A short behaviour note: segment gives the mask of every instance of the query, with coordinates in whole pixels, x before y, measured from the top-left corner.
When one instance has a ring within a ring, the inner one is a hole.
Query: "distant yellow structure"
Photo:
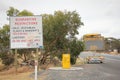
[[[90,34],[86,34],[83,36],[83,40],[85,44],[85,50],[90,51],[103,50],[104,50],[104,37],[100,35],[102,34],[100,34],[96,33],[92,33]]]

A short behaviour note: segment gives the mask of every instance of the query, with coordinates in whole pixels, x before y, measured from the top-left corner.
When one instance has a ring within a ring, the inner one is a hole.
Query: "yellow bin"
[[[62,68],[67,69],[69,69],[71,67],[70,62],[70,54],[62,54]]]

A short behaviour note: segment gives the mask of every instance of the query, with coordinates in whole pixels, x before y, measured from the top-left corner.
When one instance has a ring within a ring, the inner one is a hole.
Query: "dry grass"
[[[5,70],[0,72],[0,80],[34,80],[34,77],[31,78],[30,76],[33,72],[34,74],[34,69],[29,68],[28,66],[23,66],[25,67],[21,67],[17,69],[17,73],[16,75],[15,68],[15,67],[10,68],[9,70]],[[46,76],[46,74],[43,75],[43,76],[38,79],[39,80],[44,80]]]
[[[17,73],[16,75],[15,68],[16,67],[13,67],[7,70],[4,70],[0,72],[0,80],[35,80],[31,78],[30,79],[30,74],[34,72],[31,71],[34,71],[27,67],[22,67],[18,68]],[[0,66],[1,66],[1,65],[0,64]]]
[[[0,80],[35,80],[29,77],[29,75],[33,72],[25,72],[27,73],[22,73],[14,74],[4,75],[0,75]]]
[[[1,59],[0,60],[0,71],[4,69],[5,66],[3,65]]]
[[[77,58],[75,66],[76,65],[81,65],[85,63],[85,60],[82,58]]]
[[[16,70],[15,67],[12,67],[8,69],[1,72],[0,71],[0,75],[7,75],[12,74],[16,74]],[[17,73],[19,73],[30,72],[34,70],[26,66],[22,67],[20,67],[17,69]]]
[[[8,71],[7,73],[5,70],[4,74],[0,74],[0,80],[34,80],[34,77],[30,77],[30,76],[34,71],[29,72],[17,73],[17,74],[13,72]],[[46,74],[43,74],[43,76],[37,79],[40,80],[44,80],[46,78]],[[0,73],[1,73],[1,72],[0,71]],[[8,74],[8,72],[9,72],[9,73]],[[10,73],[11,73],[11,74],[10,75]]]
[[[10,68],[5,70],[0,71],[0,80],[34,80],[34,77],[31,78],[30,76],[33,72],[34,74],[34,68],[31,68],[27,66],[19,67],[17,70],[17,75],[16,72],[15,67],[14,66]],[[41,68],[45,69],[44,68],[46,69],[54,65],[51,64],[49,65],[47,65],[47,67],[44,65],[39,67]],[[44,80],[46,78],[46,74],[42,74],[44,75],[37,80]],[[1,62],[0,65],[1,70],[4,66]]]

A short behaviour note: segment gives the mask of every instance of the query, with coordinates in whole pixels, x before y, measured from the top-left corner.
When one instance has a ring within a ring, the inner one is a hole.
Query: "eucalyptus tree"
[[[70,47],[70,44],[72,44],[71,38],[75,38],[75,35],[80,33],[78,31],[78,29],[83,25],[83,21],[82,23],[81,18],[79,14],[75,11],[69,12],[71,11],[63,11],[65,12],[59,11],[55,11],[54,14],[44,14],[42,15],[43,19],[43,29],[44,45],[46,53],[46,55],[48,54],[52,54],[52,56],[61,56],[61,54],[65,52],[67,53],[70,51],[66,52],[67,49],[71,49],[69,50],[73,52],[71,54],[73,55],[70,57],[74,57],[72,56],[77,54],[78,56],[81,50],[82,52],[82,50],[79,46],[83,44],[75,45],[74,47]],[[77,50],[75,54],[73,54],[75,50],[74,51],[75,47],[78,51],[77,53]]]

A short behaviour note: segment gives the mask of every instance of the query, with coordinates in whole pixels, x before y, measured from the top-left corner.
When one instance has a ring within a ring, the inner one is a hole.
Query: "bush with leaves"
[[[76,59],[77,59],[80,53],[80,52],[84,50],[84,43],[81,41],[75,39],[72,41],[70,41],[69,45],[71,57],[71,64],[75,64],[76,63]]]
[[[0,58],[2,59],[2,63],[6,65],[7,66],[8,66],[13,63],[14,63],[14,58],[12,54],[5,52],[1,53],[0,54]]]

